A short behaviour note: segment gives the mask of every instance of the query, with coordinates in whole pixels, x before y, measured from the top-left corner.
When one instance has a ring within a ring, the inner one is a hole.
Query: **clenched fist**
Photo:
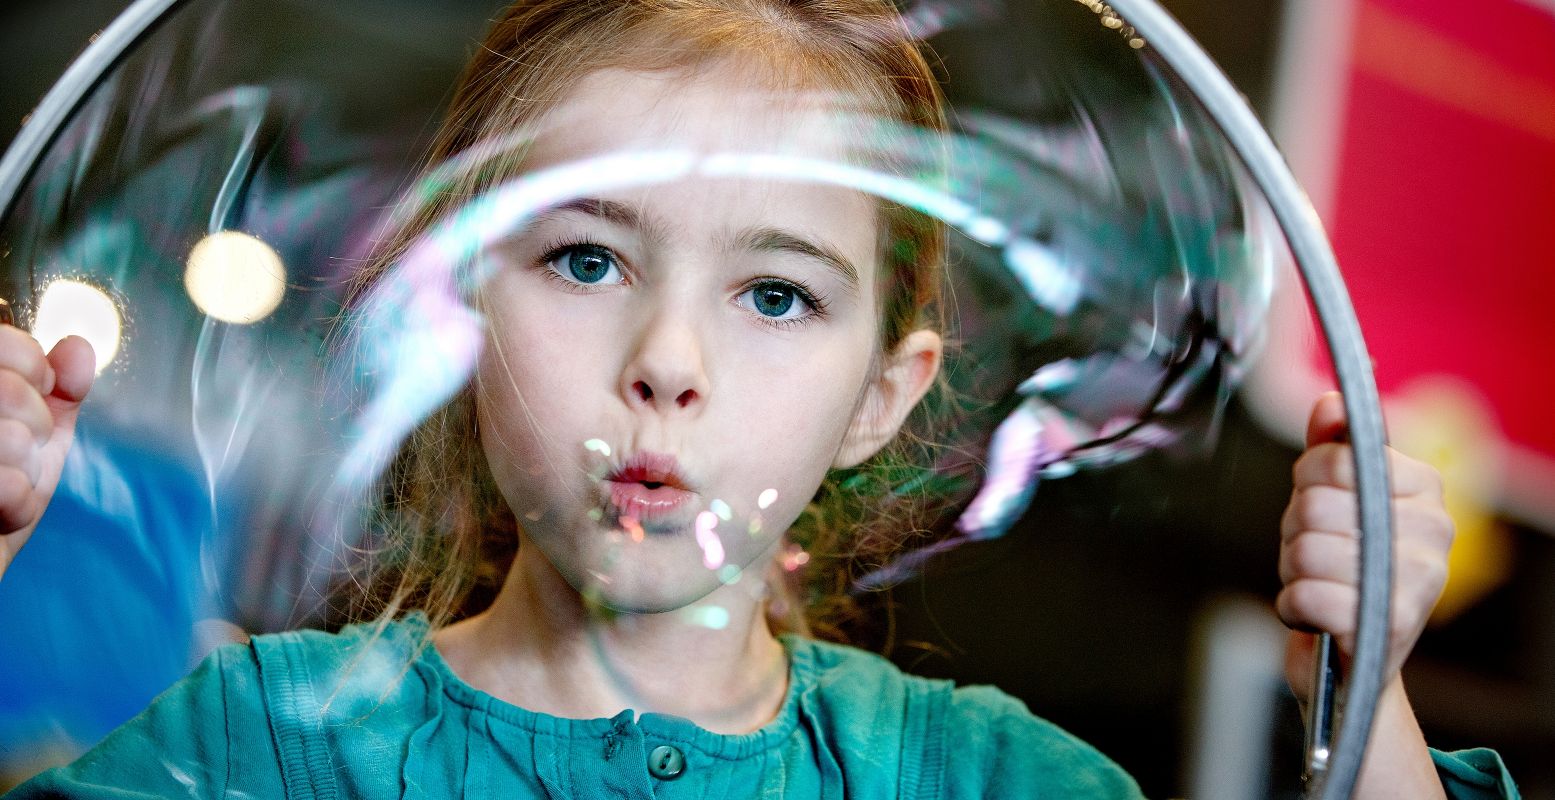
[[[1307,449],[1294,466],[1294,491],[1282,521],[1279,573],[1284,586],[1275,604],[1282,621],[1299,631],[1331,632],[1344,656],[1353,656],[1359,595],[1359,559],[1358,498],[1350,444],[1344,443],[1346,422],[1340,395],[1334,392],[1318,399],[1306,430]],[[1444,505],[1441,479],[1435,468],[1388,449],[1394,528],[1394,580],[1385,684],[1399,674],[1446,582],[1448,557],[1454,529]],[[1287,657],[1287,676],[1299,696],[1310,697],[1312,637],[1305,633],[1295,633]]]

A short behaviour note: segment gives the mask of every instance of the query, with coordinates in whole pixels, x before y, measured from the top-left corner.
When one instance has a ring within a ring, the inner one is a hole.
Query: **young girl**
[[[1135,783],[1102,756],[990,687],[958,688],[905,675],[879,657],[780,630],[806,630],[762,577],[797,565],[784,534],[806,537],[816,554],[889,552],[893,519],[883,515],[840,530],[827,517],[857,516],[864,501],[836,480],[900,454],[904,424],[938,379],[942,344],[937,322],[942,232],[903,209],[836,185],[691,173],[652,183],[623,180],[552,205],[479,253],[481,284],[470,297],[487,322],[472,381],[411,435],[387,474],[380,555],[356,614],[380,624],[264,636],[222,649],[80,760],[23,785],[17,796],[444,797],[1137,797]],[[944,118],[933,74],[885,0],[535,0],[507,10],[468,69],[433,153],[434,163],[470,161],[404,224],[354,286],[359,303],[370,303],[400,257],[463,202],[513,177],[665,145],[702,155],[738,148],[848,161],[852,111],[939,131]],[[1441,586],[1451,530],[1430,468],[1393,454],[1400,553],[1389,674],[1358,797],[1424,797],[1511,795],[1493,761],[1428,752],[1396,676]],[[5,326],[0,342],[0,571],[28,539],[53,491],[93,372],[90,347],[71,337],[46,356],[27,334]],[[1338,400],[1319,401],[1283,529],[1281,615],[1294,627],[1332,631],[1351,648],[1356,594],[1355,496]],[[1299,637],[1293,644],[1293,676],[1306,672]],[[491,149],[521,131],[524,147]]]

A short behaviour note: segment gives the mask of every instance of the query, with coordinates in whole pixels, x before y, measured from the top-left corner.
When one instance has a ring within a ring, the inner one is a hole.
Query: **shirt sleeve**
[[[7,800],[32,800],[36,798],[90,798],[96,800],[150,800],[154,798],[264,798],[285,796],[263,701],[255,658],[247,645],[223,645],[206,658],[193,672],[157,697],[147,709],[127,722],[70,765],[46,771],[6,794]]]
[[[955,690],[945,732],[946,754],[945,797],[951,800],[994,797],[1011,799],[1060,797],[1088,800],[1138,800],[1144,796],[1131,776],[1100,752],[1060,728],[1031,714],[1022,702],[990,686],[963,687]]]
[[[1449,752],[1431,750],[1431,756],[1448,797],[1452,800],[1519,800],[1520,794],[1499,754],[1492,750],[1484,748]]]

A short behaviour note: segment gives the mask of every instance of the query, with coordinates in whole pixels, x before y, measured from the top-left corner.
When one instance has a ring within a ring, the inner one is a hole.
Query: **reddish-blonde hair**
[[[433,193],[402,219],[349,287],[352,300],[363,296],[419,235],[470,199],[522,169],[522,147],[479,152],[531,124],[589,72],[610,67],[644,70],[692,69],[712,58],[738,58],[761,68],[778,89],[836,89],[906,126],[938,132],[946,126],[937,78],[889,0],[522,0],[502,13],[466,68],[428,156],[431,169],[460,159],[482,165],[433,182]],[[381,497],[370,522],[373,534],[344,598],[331,609],[337,622],[390,617],[420,607],[436,627],[484,608],[501,586],[517,545],[518,522],[497,490],[476,440],[475,391],[469,385],[410,435],[385,476]],[[880,565],[921,534],[924,507],[891,491],[911,465],[925,463],[926,439],[911,432],[907,431],[861,467],[830,476],[789,534],[811,554],[808,565],[788,581],[787,608],[774,608],[781,624],[828,638],[843,638],[843,626],[855,610],[848,589],[858,571]],[[880,258],[880,346],[889,349],[912,329],[939,327],[944,234],[939,222],[883,201]]]

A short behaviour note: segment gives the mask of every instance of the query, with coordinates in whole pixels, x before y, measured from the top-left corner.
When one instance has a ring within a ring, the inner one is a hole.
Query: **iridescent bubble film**
[[[456,617],[492,600],[523,537],[585,598],[615,612],[666,611],[707,630],[730,626],[732,590],[793,621],[818,592],[861,594],[908,578],[956,544],[1004,536],[1031,504],[1037,485],[1162,449],[1207,453],[1222,409],[1259,340],[1282,236],[1220,135],[1133,29],[1092,2],[909,2],[901,24],[925,41],[946,100],[943,130],[841,86],[774,79],[770,62],[740,55],[652,69],[583,72],[508,125],[475,126],[451,153],[437,139],[462,60],[472,51],[493,6],[186,2],[113,68],[44,154],[0,230],[0,292],[40,339],[81,332],[103,358],[62,488],[27,553],[0,585],[0,605],[24,629],[0,639],[0,673],[19,676],[0,712],[0,739],[72,750],[141,705],[215,640],[302,624],[332,624],[449,600]],[[44,670],[87,660],[120,683],[64,698]],[[86,657],[94,632],[112,627],[159,645]],[[59,603],[52,584],[72,562],[89,564],[88,591]],[[465,576],[434,569],[457,547],[475,548],[481,568]],[[397,591],[406,576],[431,570],[416,592]]]

